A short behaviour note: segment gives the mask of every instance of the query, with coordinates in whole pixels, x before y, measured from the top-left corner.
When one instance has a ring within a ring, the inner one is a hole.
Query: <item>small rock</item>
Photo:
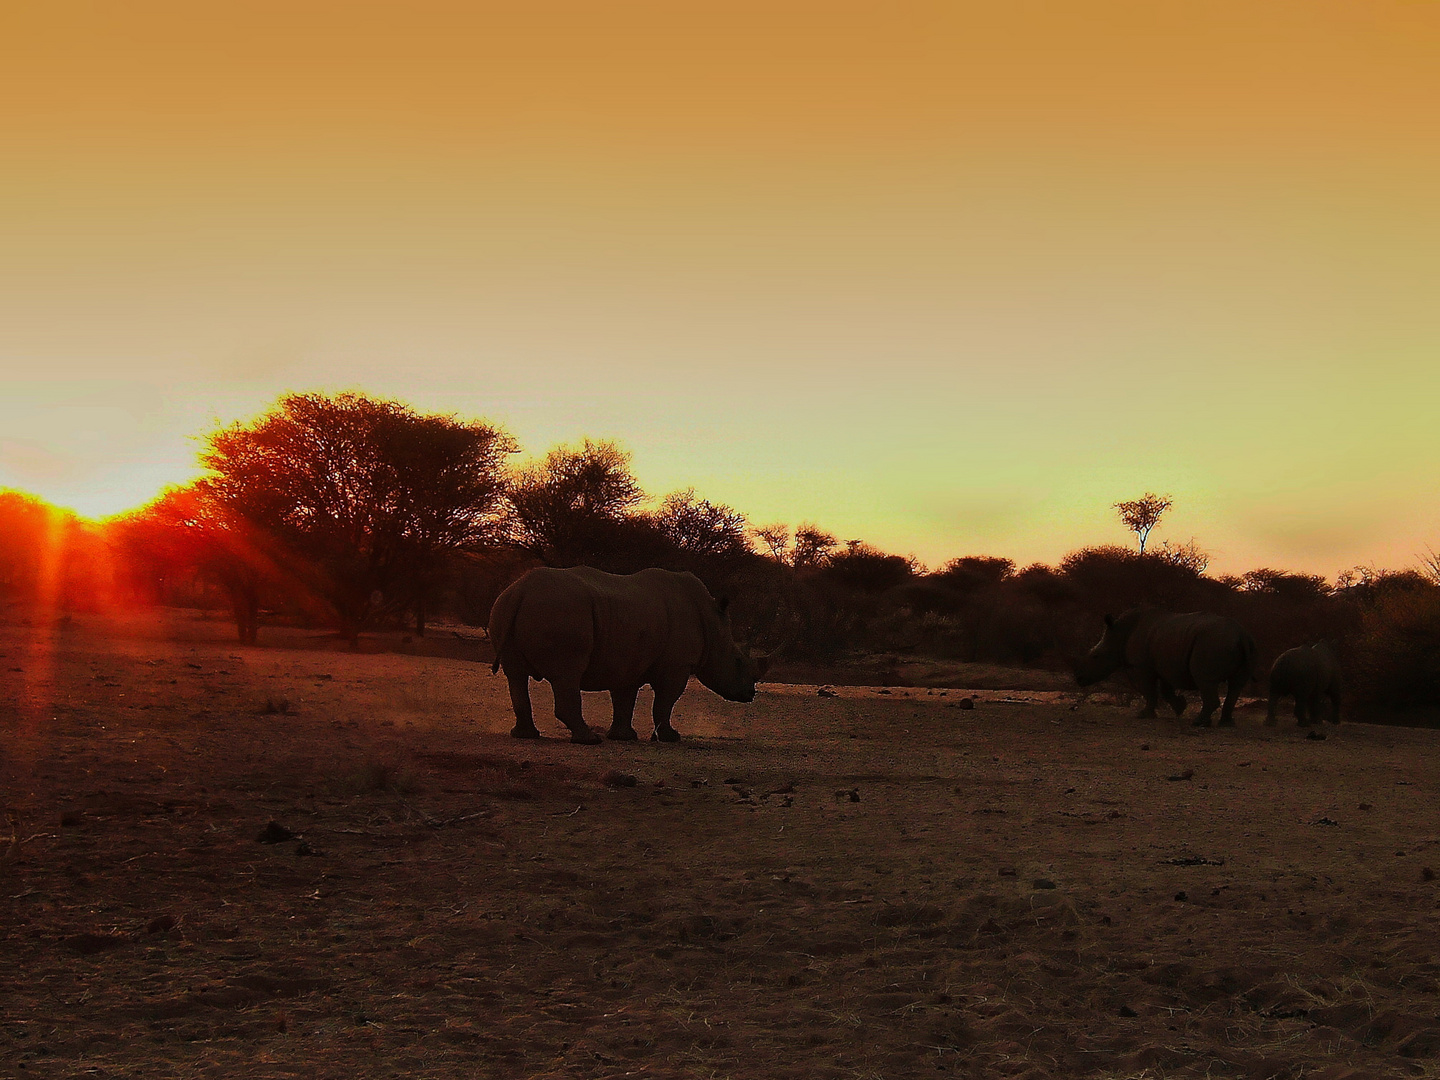
[[[999,876],[1006,877],[1017,877],[1018,873],[1017,869],[1013,867],[1002,867],[998,869]]]
[[[274,844],[297,838],[297,834],[276,822],[272,821],[256,836],[257,843]]]
[[[631,774],[623,773],[612,769],[604,773],[601,777],[601,782],[607,786],[616,787],[635,787],[638,783],[637,777]]]
[[[1032,887],[1037,890],[1052,890],[1057,888],[1056,882],[1048,879],[1040,878],[1032,881]]]
[[[1327,826],[1332,827],[1337,826],[1341,823],[1327,817],[1322,817],[1312,822],[1313,825],[1320,826]]]
[[[1306,739],[1310,741],[1324,741],[1327,737],[1324,733],[1312,730],[1307,734]]]
[[[1358,805],[1357,809],[1361,811],[1369,811],[1373,809],[1372,804],[1362,802]]]
[[[887,688],[882,688],[876,692],[881,695],[889,695],[893,692]]]
[[[177,925],[177,921],[173,916],[163,915],[152,919],[147,925],[144,932],[148,935],[154,935],[168,932]]]
[[[1436,880],[1436,872],[1429,866],[1422,868],[1421,875],[1422,880],[1428,882]]]
[[[1127,1005],[1122,1005],[1118,1011],[1118,1016],[1129,1018],[1134,1018],[1138,1016],[1138,1013]]]
[[[306,840],[301,839],[295,848],[294,855],[298,857],[302,857],[315,856],[317,853]]]
[[[1186,891],[1183,890],[1176,893],[1174,897],[1176,902],[1184,902],[1188,900],[1188,895]]]
[[[1147,743],[1141,745],[1140,750],[1143,751],[1148,751],[1151,749],[1150,745]]]
[[[968,696],[961,699],[956,703],[958,708],[965,710],[973,710],[975,707],[975,703],[973,698]]]
[[[72,828],[79,827],[82,823],[82,817],[80,813],[76,812],[69,812],[61,814],[60,823],[62,828]]]
[[[826,685],[821,687],[817,690],[817,696],[824,697],[836,697],[837,695],[835,689],[831,686]]]
[[[1187,769],[1180,773],[1168,776],[1166,780],[1173,781],[1188,781],[1194,778],[1194,769]]]
[[[61,943],[67,950],[83,956],[93,955],[119,947],[126,941],[124,935],[83,932],[64,938]]]

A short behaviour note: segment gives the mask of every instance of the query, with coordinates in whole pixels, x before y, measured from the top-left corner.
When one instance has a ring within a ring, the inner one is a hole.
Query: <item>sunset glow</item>
[[[1360,562],[1402,567],[1440,540],[1440,203],[1440,6],[1405,2],[874,4],[466,4],[430,2],[15,5],[0,20],[0,481],[95,518],[134,507],[197,475],[198,438],[221,424],[257,415],[288,390],[356,390],[504,425],[531,455],[585,436],[623,441],[651,495],[691,487],[762,522],[810,522],[931,563],[980,552],[1051,562],[1082,544],[1128,542],[1111,504],[1160,490],[1176,501],[1154,540],[1198,541],[1219,573],[1267,565],[1331,575]]]

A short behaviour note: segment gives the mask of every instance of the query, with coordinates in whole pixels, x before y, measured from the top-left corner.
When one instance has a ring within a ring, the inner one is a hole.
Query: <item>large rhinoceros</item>
[[[1324,698],[1328,697],[1331,703],[1330,722],[1340,723],[1340,682],[1338,661],[1326,641],[1293,648],[1281,654],[1272,667],[1269,679],[1269,695],[1266,725],[1274,725],[1277,721],[1277,710],[1280,699],[1291,695],[1295,698],[1294,713],[1299,727],[1310,726],[1320,721]]]
[[[601,739],[582,719],[581,690],[609,690],[613,706],[609,739],[636,740],[632,717],[639,689],[648,683],[654,689],[654,740],[673,741],[680,739],[669,718],[691,675],[728,701],[750,702],[769,661],[764,657],[750,657],[733,642],[724,603],[713,598],[696,575],[653,568],[622,577],[584,566],[569,569],[539,568],[531,570],[501,593],[491,609],[489,631],[496,655],[492,670],[504,669],[516,718],[512,734],[518,738],[540,738],[533,720],[528,683],[531,678],[551,682],[557,718],[571,730],[573,742],[593,744]]]
[[[1151,608],[1135,608],[1117,617],[1106,615],[1104,636],[1076,668],[1076,679],[1083,687],[1094,683],[1123,668],[1132,674],[1147,703],[1140,716],[1154,719],[1158,696],[1163,695],[1179,717],[1187,705],[1179,690],[1199,690],[1202,701],[1202,713],[1194,722],[1196,726],[1208,726],[1220,700],[1216,686],[1225,682],[1227,691],[1219,721],[1220,725],[1233,725],[1233,708],[1243,686],[1257,674],[1257,647],[1248,633],[1234,620],[1205,612],[1177,614]]]

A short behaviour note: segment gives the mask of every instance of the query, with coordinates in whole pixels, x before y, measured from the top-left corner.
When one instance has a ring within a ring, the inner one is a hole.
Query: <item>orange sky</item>
[[[92,513],[132,506],[192,470],[196,433],[264,407],[284,390],[356,388],[505,423],[531,452],[586,435],[624,440],[652,493],[689,486],[764,520],[808,520],[932,562],[979,550],[1050,562],[1081,543],[1125,540],[1109,504],[1149,489],[1173,493],[1177,507],[1154,539],[1197,540],[1225,571],[1267,563],[1330,574],[1361,561],[1400,566],[1440,539],[1440,427],[1434,420],[1440,388],[1440,5],[1425,3],[1069,3],[1002,4],[54,3],[0,11],[0,479]]]

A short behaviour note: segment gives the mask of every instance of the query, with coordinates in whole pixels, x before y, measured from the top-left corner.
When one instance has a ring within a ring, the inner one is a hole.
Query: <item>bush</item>
[[[1360,631],[1349,654],[1349,681],[1354,699],[1362,712],[1431,712],[1430,721],[1440,718],[1440,589],[1429,587],[1422,589],[1394,591],[1382,596],[1363,613]]]

